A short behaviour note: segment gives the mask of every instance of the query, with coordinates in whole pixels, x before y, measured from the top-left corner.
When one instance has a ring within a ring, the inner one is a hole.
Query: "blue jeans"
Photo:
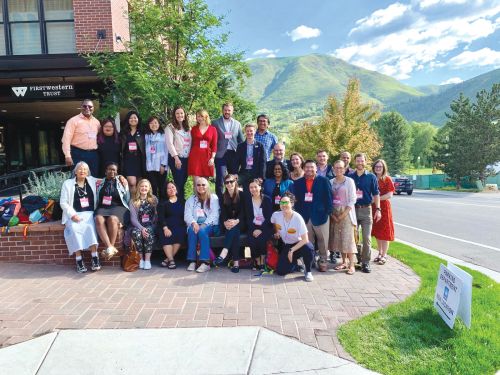
[[[196,261],[196,248],[198,241],[200,244],[200,255],[199,257],[200,261],[210,261],[210,256],[209,252],[210,248],[210,236],[218,230],[218,225],[214,226],[210,225],[200,224],[200,228],[198,232],[199,233],[195,233],[191,225],[188,228],[188,248],[187,261]]]
[[[90,171],[90,175],[94,177],[99,177],[99,159],[97,150],[87,151],[73,146],[69,149],[71,150],[71,155],[74,165],[81,161],[83,161],[87,163],[89,167]]]
[[[188,176],[187,170],[188,164],[188,158],[179,158],[182,164],[181,169],[177,169],[175,166],[175,159],[169,155],[168,160],[168,164],[170,168],[173,178],[174,182],[177,187],[178,191],[178,196],[183,202],[185,201],[184,192],[184,187],[186,183]]]
[[[240,236],[240,224],[238,224],[229,230],[225,230],[224,247],[230,251],[232,256],[233,261],[238,261],[240,258],[240,242],[239,244]]]

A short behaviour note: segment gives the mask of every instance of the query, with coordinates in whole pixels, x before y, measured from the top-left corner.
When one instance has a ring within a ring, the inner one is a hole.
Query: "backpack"
[[[34,211],[43,208],[48,204],[48,200],[47,199],[40,196],[28,196],[22,199],[22,205],[26,210],[27,211],[29,215],[30,214]]]
[[[278,263],[279,258],[278,251],[275,246],[274,246],[272,241],[268,241],[267,243],[266,250],[267,255],[266,258],[266,263],[267,267],[271,269],[276,270]]]
[[[14,200],[11,198],[7,199],[3,199],[3,203],[0,207],[0,226],[12,226],[17,225],[16,220],[11,220],[17,216],[20,210],[21,206],[18,200]]]

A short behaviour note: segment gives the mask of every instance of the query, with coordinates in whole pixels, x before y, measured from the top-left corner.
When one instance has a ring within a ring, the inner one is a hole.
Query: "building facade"
[[[61,138],[66,120],[78,113],[82,98],[93,98],[103,90],[103,84],[89,67],[82,54],[89,52],[107,51],[124,52],[124,42],[130,39],[126,0],[0,0],[0,174],[42,166],[62,163],[64,159],[61,149]]]

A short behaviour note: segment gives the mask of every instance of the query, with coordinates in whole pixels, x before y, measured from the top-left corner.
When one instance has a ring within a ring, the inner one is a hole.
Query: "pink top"
[[[71,157],[70,147],[73,146],[85,150],[97,150],[97,134],[100,128],[100,122],[96,118],[92,116],[88,118],[81,113],[67,120],[62,139],[62,150],[66,158],[67,157]]]

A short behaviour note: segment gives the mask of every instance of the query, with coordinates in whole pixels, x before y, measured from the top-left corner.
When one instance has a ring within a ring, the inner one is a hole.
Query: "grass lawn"
[[[421,278],[421,287],[416,293],[404,301],[343,325],[337,333],[342,345],[360,364],[383,374],[493,374],[500,369],[500,284],[478,272],[463,268],[473,276],[472,319],[471,329],[467,329],[461,320],[457,319],[453,330],[449,329],[433,307],[433,302],[439,265],[447,262],[400,243],[392,243],[388,253],[411,267]]]
[[[403,174],[406,175],[431,175],[433,170],[433,168],[419,168],[421,169],[415,168],[409,168],[405,170]],[[439,174],[443,173],[444,172],[438,171],[434,171]]]

